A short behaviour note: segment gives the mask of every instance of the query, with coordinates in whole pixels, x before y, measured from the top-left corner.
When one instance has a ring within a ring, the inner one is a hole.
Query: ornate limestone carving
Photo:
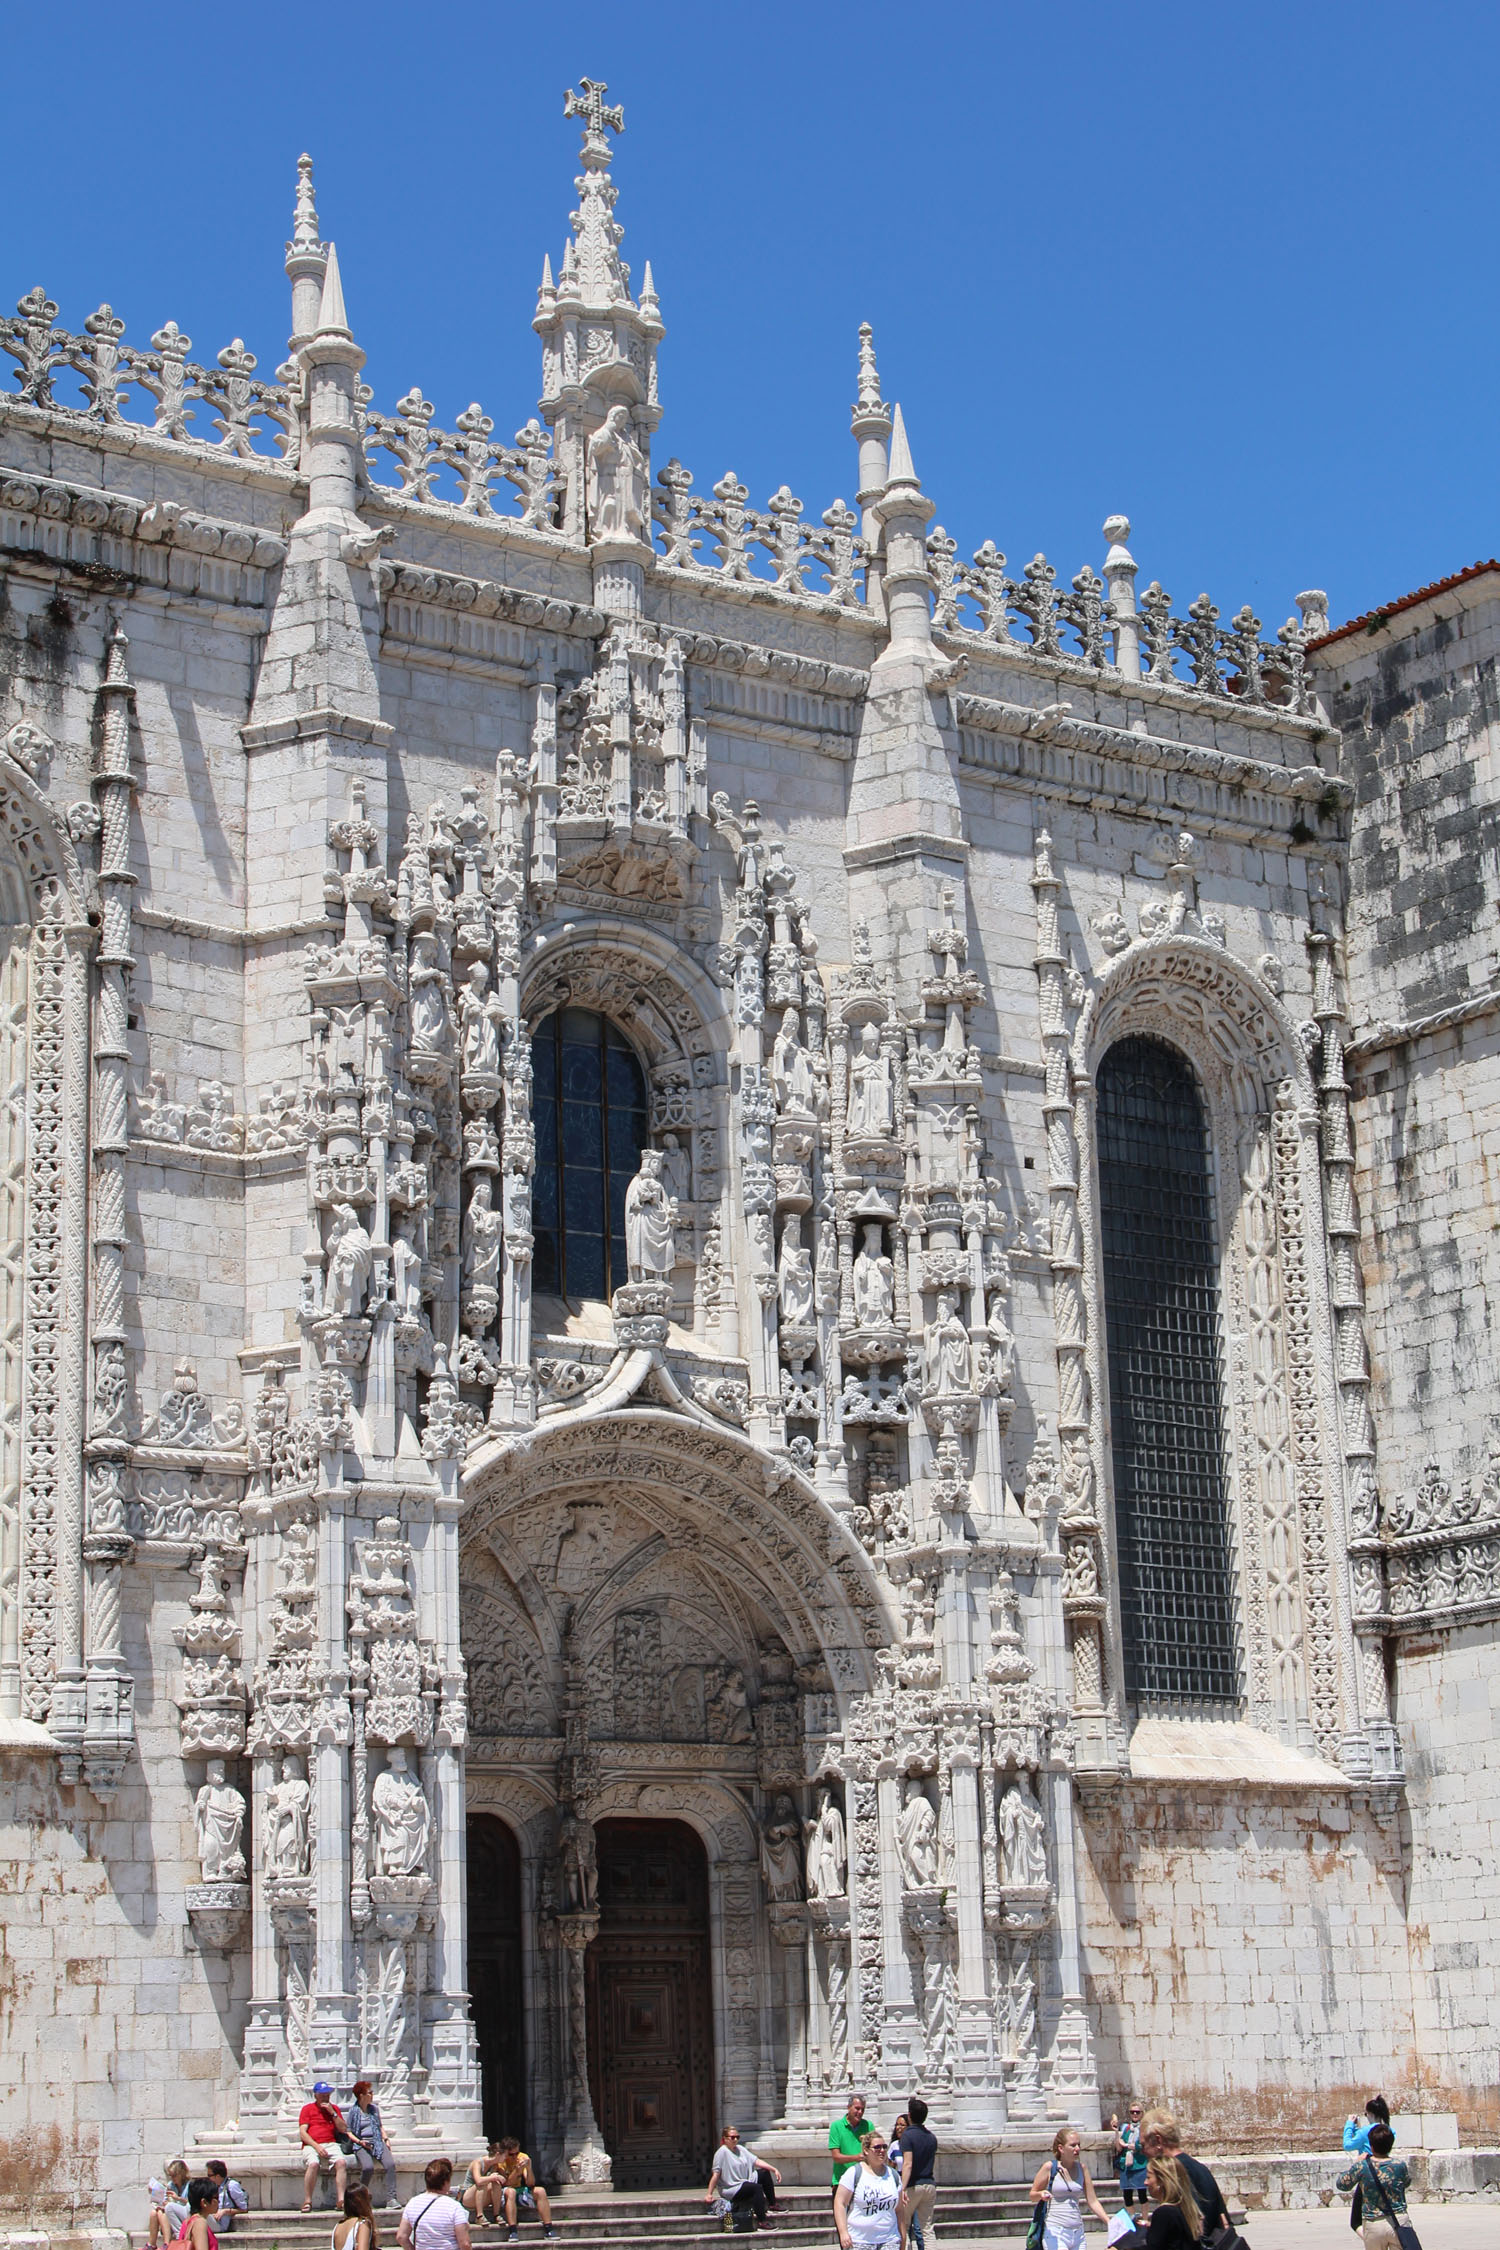
[[[1025,1780],[1019,1777],[1006,1788],[1000,1800],[999,1823],[1003,1881],[1008,1888],[1041,1888],[1048,1883],[1045,1819]]]
[[[628,1274],[631,1284],[670,1280],[676,1260],[675,1228],[677,1208],[662,1180],[662,1152],[648,1146],[642,1152],[639,1171],[628,1187],[625,1202],[625,1226]]]
[[[806,1886],[808,1899],[820,1901],[844,1899],[847,1889],[848,1849],[843,1815],[828,1785],[819,1788],[815,1815],[805,1823],[806,1847]]]
[[[907,1781],[903,1807],[897,1823],[896,1844],[903,1885],[909,1891],[929,1890],[936,1886],[938,1879],[938,1824],[931,1803],[918,1780]]]
[[[761,1829],[760,1859],[768,1897],[774,1905],[796,1903],[803,1899],[803,1872],[801,1842],[801,1824],[791,1797],[781,1792],[775,1799]]]
[[[299,1880],[308,1873],[311,1793],[302,1758],[286,1755],[280,1760],[278,1777],[266,1794],[266,1831],[264,1854],[266,1874],[273,1879]]]
[[[194,1815],[201,1872],[203,1883],[240,1883],[246,1879],[246,1864],[241,1842],[247,1808],[242,1793],[227,1779],[224,1761],[215,1757],[208,1761],[205,1778],[194,1800]]]
[[[386,1767],[376,1776],[371,1795],[371,1808],[375,1821],[378,1873],[390,1877],[424,1876],[432,1831],[432,1815],[419,1781],[408,1769],[407,1751],[398,1744],[388,1749]]]

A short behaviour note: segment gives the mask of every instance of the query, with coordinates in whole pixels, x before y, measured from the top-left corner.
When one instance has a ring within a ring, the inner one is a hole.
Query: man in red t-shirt
[[[342,2113],[332,2100],[332,2087],[327,2081],[317,2081],[312,2090],[313,2097],[299,2112],[299,2140],[308,2152],[304,2170],[304,2201],[301,2209],[304,2214],[312,2210],[312,2197],[322,2165],[331,2159],[334,2173],[337,2204],[341,2208],[347,2182],[347,2163],[338,2138],[348,2132]]]

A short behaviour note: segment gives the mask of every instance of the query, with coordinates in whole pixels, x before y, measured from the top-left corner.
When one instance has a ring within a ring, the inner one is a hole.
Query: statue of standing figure
[[[662,1151],[652,1147],[642,1149],[640,1169],[627,1190],[624,1213],[628,1276],[632,1283],[670,1279],[675,1262],[676,1203],[667,1192],[662,1175]]]
[[[880,1223],[872,1221],[864,1224],[862,1244],[853,1264],[852,1288],[855,1319],[859,1326],[869,1328],[889,1327],[894,1317],[894,1265],[884,1249],[883,1229]]]
[[[778,1292],[782,1322],[797,1326],[807,1326],[814,1322],[814,1279],[810,1252],[802,1242],[802,1222],[800,1216],[793,1214],[784,1220],[778,1268]]]
[[[648,539],[646,466],[644,453],[633,435],[628,407],[619,402],[610,408],[602,425],[589,441],[587,455],[587,492],[590,538],[621,536]]]
[[[812,1053],[802,1041],[797,1007],[788,1005],[773,1046],[772,1067],[773,1083],[784,1115],[815,1119],[818,1109],[818,1082]]]
[[[387,1767],[376,1777],[370,1798],[376,1825],[377,1860],[381,1875],[405,1877],[424,1873],[431,1832],[431,1812],[418,1780],[409,1770],[407,1751],[399,1745],[389,1748]]]
[[[266,1873],[273,1878],[301,1878],[309,1872],[309,1821],[311,1793],[300,1758],[288,1755],[281,1760],[279,1778],[267,1792],[265,1857]]]
[[[769,1897],[773,1903],[799,1903],[803,1895],[801,1824],[791,1797],[781,1792],[776,1797],[761,1832],[761,1863]]]
[[[1028,1786],[1017,1780],[1006,1789],[1001,1800],[999,1822],[1004,1884],[1015,1887],[1040,1888],[1048,1883],[1045,1819]]]
[[[241,1842],[246,1810],[245,1800],[240,1790],[227,1780],[225,1760],[217,1758],[208,1760],[205,1779],[193,1802],[202,1880],[206,1882],[244,1882],[247,1870]]]
[[[559,1858],[561,1869],[564,1910],[571,1913],[591,1911],[597,1907],[598,1893],[597,1847],[593,1823],[570,1805],[563,1813],[559,1826]]]
[[[956,1298],[950,1291],[938,1293],[936,1317],[926,1330],[924,1341],[926,1384],[929,1395],[946,1396],[967,1393],[971,1388],[971,1363],[968,1331],[956,1308]]]
[[[328,1239],[328,1259],[325,1309],[338,1318],[354,1318],[363,1312],[366,1287],[373,1267],[373,1243],[352,1205],[343,1202],[335,1206],[333,1223]]]
[[[907,1781],[905,1800],[897,1825],[897,1849],[904,1889],[931,1889],[938,1881],[938,1830],[934,1810],[919,1781],[912,1779]]]
[[[852,1137],[887,1138],[894,1129],[894,1092],[890,1059],[881,1051],[879,1029],[872,1021],[862,1027],[859,1046],[851,1059],[849,1069],[850,1091],[848,1113],[848,1132]]]
[[[815,1816],[805,1824],[807,1897],[811,1900],[825,1900],[844,1897],[847,1885],[847,1840],[843,1816],[830,1788],[825,1785],[819,1789]]]

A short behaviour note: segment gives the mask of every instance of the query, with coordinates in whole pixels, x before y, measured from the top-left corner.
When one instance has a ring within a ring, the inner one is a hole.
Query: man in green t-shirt
[[[862,2096],[851,2095],[844,2116],[835,2118],[829,2129],[828,2146],[833,2156],[832,2188],[835,2195],[845,2173],[861,2156],[864,2137],[868,2130],[865,2124],[865,2103]]]

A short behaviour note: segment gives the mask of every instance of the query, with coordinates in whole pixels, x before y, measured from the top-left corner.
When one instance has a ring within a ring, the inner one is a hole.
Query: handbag
[[[1039,2200],[1034,2207],[1028,2228],[1024,2250],[1042,2250],[1049,2204],[1047,2200]],[[1051,2161],[1048,2178],[1049,2195],[1058,2168],[1055,2158]]]
[[[1362,2182],[1357,2182],[1354,2188],[1350,2209],[1350,2229],[1357,2232],[1361,2231],[1363,2221],[1362,2202],[1363,2193]]]
[[[1373,2162],[1367,2156],[1362,2171],[1360,2186],[1364,2186],[1366,2174],[1386,2217],[1396,2234],[1402,2250],[1422,2250],[1420,2239],[1414,2227],[1398,2218],[1390,2202],[1383,2183]]]

